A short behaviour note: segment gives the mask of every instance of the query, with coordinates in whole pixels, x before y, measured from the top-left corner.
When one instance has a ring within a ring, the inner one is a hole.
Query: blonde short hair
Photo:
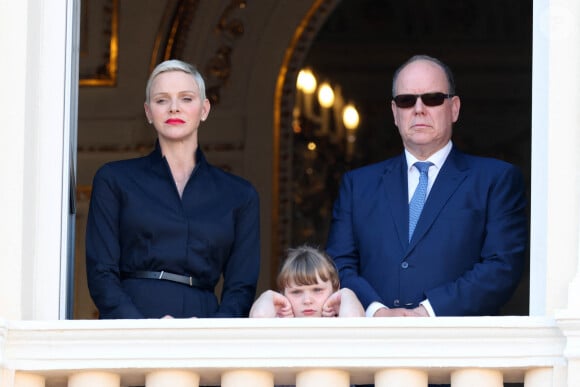
[[[181,71],[191,75],[194,79],[199,89],[200,96],[202,100],[206,100],[205,87],[205,83],[201,74],[195,66],[183,61],[175,59],[171,59],[160,63],[155,68],[150,75],[146,85],[146,103],[150,103],[150,92],[153,81],[159,74],[171,71]]]
[[[323,281],[330,281],[334,291],[340,289],[340,284],[338,272],[333,261],[327,254],[320,250],[310,246],[303,245],[299,247],[289,249],[285,260],[277,277],[277,284],[279,291],[283,293],[285,288],[292,282],[297,285],[313,285],[318,283],[318,278]]]

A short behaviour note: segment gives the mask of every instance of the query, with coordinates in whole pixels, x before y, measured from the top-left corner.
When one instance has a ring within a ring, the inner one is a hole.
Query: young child
[[[301,246],[290,250],[277,278],[277,284],[279,292],[268,290],[258,297],[252,306],[249,316],[257,318],[280,317],[364,317],[365,313],[362,305],[352,290],[346,288],[340,289],[339,276],[333,261],[324,252],[309,246]]]

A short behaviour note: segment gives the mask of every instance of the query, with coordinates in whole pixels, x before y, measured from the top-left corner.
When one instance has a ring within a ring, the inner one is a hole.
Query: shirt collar
[[[156,139],[154,148],[152,152],[150,153],[149,157],[151,158],[158,163],[162,162],[165,158],[162,153],[161,150],[160,145],[158,139],[157,141]],[[204,164],[207,162],[204,154],[202,150],[201,151],[201,146],[198,145],[198,146],[195,152],[196,166],[196,170],[198,165]]]
[[[445,146],[433,154],[428,159],[423,161],[428,161],[432,162],[437,169],[441,169],[446,160],[446,159],[451,151],[453,145],[451,139]],[[409,172],[416,161],[421,161],[416,158],[405,148],[405,155],[407,163],[408,169]]]

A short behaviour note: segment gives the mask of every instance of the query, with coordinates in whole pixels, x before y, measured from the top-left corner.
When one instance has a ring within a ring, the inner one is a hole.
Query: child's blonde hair
[[[337,269],[332,259],[325,252],[310,246],[304,245],[296,248],[292,248],[288,249],[287,256],[277,277],[277,285],[280,292],[284,294],[284,289],[292,282],[297,285],[313,285],[318,283],[318,278],[323,281],[330,281],[334,292],[340,288],[340,283]]]

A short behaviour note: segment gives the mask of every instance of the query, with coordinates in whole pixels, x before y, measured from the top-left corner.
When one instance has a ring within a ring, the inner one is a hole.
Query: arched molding
[[[317,33],[333,10],[339,4],[341,0],[317,0],[312,5],[299,24],[285,53],[276,86],[274,106],[274,167],[275,175],[274,180],[272,216],[273,221],[272,250],[272,259],[279,260],[290,243],[292,220],[291,212],[292,208],[292,116],[296,87],[296,79],[309,48]],[[276,269],[271,274],[275,277]]]

